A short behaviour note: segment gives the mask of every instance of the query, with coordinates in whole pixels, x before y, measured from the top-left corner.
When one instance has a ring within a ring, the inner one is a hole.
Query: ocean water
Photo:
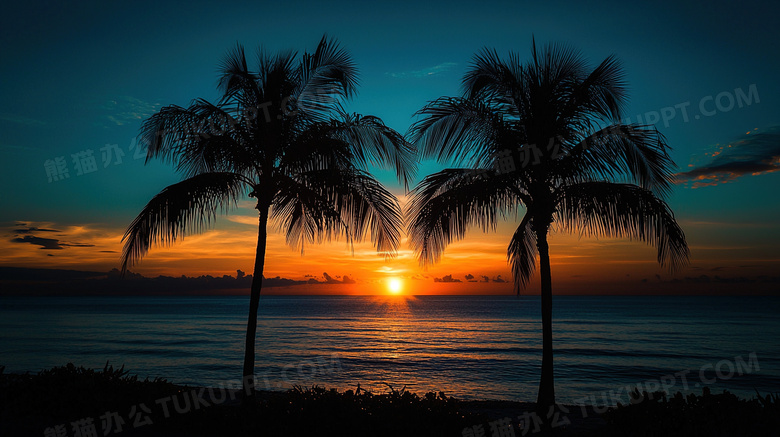
[[[315,384],[342,389],[361,387],[377,392],[404,388],[416,392],[439,391],[465,399],[535,400],[541,363],[540,303],[538,297],[458,296],[383,297],[377,296],[263,296],[260,303],[256,364],[259,389],[282,389]],[[627,391],[634,387],[699,393],[707,385],[714,393],[725,389],[744,397],[780,391],[780,298],[773,297],[607,296],[555,296],[553,317],[556,393],[559,402],[610,404],[627,401]],[[177,383],[202,386],[228,386],[240,383],[248,297],[0,297],[0,363],[9,372],[35,371],[72,362],[78,366],[102,368],[107,361],[142,377],[163,377]]]

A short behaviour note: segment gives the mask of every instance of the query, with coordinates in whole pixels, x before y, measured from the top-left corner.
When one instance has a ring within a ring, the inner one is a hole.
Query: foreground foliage
[[[777,394],[763,397],[759,394],[751,400],[740,399],[735,395],[726,391],[721,394],[712,394],[706,386],[701,396],[692,393],[686,396],[679,392],[670,397],[663,392],[657,392],[651,395],[645,392],[640,395],[636,390],[632,397],[638,401],[626,406],[620,405],[604,414],[613,431],[614,435],[639,436],[780,436],[780,398]]]
[[[116,369],[107,363],[102,371],[77,367],[70,363],[65,366],[44,370],[35,375],[3,374],[4,367],[0,368],[0,436],[43,435],[46,428],[64,424],[70,432],[71,422],[92,417],[100,433],[100,416],[109,411],[125,411],[130,407],[129,403],[145,402],[154,406],[154,400],[175,394],[180,388],[162,378],[140,380],[137,376],[128,374],[123,367]]]
[[[496,435],[490,424],[505,419],[516,435],[544,435],[532,432],[529,424],[518,422],[519,412],[533,412],[534,405],[505,401],[462,401],[439,392],[422,395],[390,387],[387,393],[375,394],[360,388],[340,392],[334,389],[294,387],[286,392],[260,392],[247,405],[241,405],[238,391],[216,391],[176,385],[160,378],[142,380],[121,368],[115,369],[107,363],[103,370],[93,370],[71,364],[42,371],[35,375],[4,374],[0,365],[0,436],[53,436],[53,426],[62,425],[66,436],[87,435],[202,437],[213,436],[453,436],[475,435],[480,426],[486,436]],[[701,396],[677,394],[668,397],[664,392],[633,394],[634,402],[627,406],[619,405],[601,416],[590,411],[586,422],[578,413],[580,407],[568,406],[567,425],[552,429],[554,436],[777,436],[780,429],[780,395],[771,395],[745,400],[727,392],[714,395],[706,388]],[[108,412],[116,412],[124,421],[121,431],[104,432],[105,422],[100,418]],[[94,419],[95,434],[75,434],[72,423],[87,418]],[[150,413],[139,415],[152,423],[140,426],[128,411],[142,412],[140,404],[147,406]],[[203,395],[203,405],[195,407],[193,393]],[[161,404],[167,405],[168,414],[164,414]]]
[[[405,390],[390,389],[389,393],[376,394],[360,389],[341,392],[318,387],[304,388],[297,386],[285,392],[259,392],[248,405],[240,405],[240,395],[235,391],[219,394],[222,399],[217,403],[205,392],[204,406],[196,408],[191,393],[199,393],[202,389],[175,385],[163,379],[139,380],[137,376],[129,376],[125,368],[115,369],[107,364],[102,371],[87,369],[69,364],[32,375],[3,374],[0,366],[0,436],[47,435],[45,430],[63,424],[68,436],[76,435],[71,423],[87,418],[93,419],[97,436],[108,435],[101,428],[107,424],[100,418],[108,412],[117,412],[124,422],[121,433],[114,430],[109,435],[128,436],[241,436],[248,435],[299,436],[322,435],[357,436],[412,436],[461,435],[462,428],[481,421],[481,417],[460,411],[461,402],[442,393],[428,393],[422,396]],[[128,415],[128,411],[135,411],[140,422]],[[148,407],[148,415],[140,407],[141,403]],[[162,404],[167,406],[168,414],[163,413]],[[152,423],[138,426],[147,419]]]

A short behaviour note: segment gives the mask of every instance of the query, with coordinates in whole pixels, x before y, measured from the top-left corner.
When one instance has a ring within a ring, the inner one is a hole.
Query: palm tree
[[[649,126],[621,123],[621,109],[626,99],[622,70],[612,55],[591,70],[579,53],[562,45],[549,45],[538,51],[534,41],[530,60],[523,63],[515,53],[503,61],[494,50],[485,49],[478,54],[463,80],[464,96],[433,100],[417,113],[421,117],[410,127],[411,140],[419,145],[422,156],[452,163],[460,168],[445,169],[424,178],[412,192],[408,210],[410,241],[423,267],[437,261],[450,241],[463,238],[468,227],[475,225],[485,230],[494,230],[500,217],[520,220],[507,249],[517,293],[529,283],[539,255],[543,343],[542,369],[536,408],[544,409],[554,404],[552,329],[552,288],[547,234],[553,228],[562,231],[580,230],[583,234],[636,239],[657,247],[658,262],[675,268],[687,262],[689,254],[684,234],[664,200],[671,190],[673,165],[664,137]]]
[[[414,149],[402,136],[385,125],[376,117],[344,113],[340,103],[354,94],[357,83],[357,71],[348,54],[334,41],[323,37],[312,54],[304,53],[300,58],[291,51],[272,56],[260,49],[256,72],[249,69],[243,47],[239,45],[227,55],[222,66],[219,87],[223,98],[216,104],[198,98],[186,108],[174,105],[165,107],[144,122],[139,135],[139,141],[147,146],[147,160],[158,158],[174,164],[185,179],[165,188],[148,203],[126,231],[122,262],[123,273],[155,244],[170,244],[188,234],[200,232],[212,224],[218,213],[226,213],[245,194],[255,198],[259,216],[257,244],[246,334],[243,372],[245,394],[252,396],[258,305],[262,287],[269,219],[285,233],[287,244],[302,251],[305,244],[343,236],[350,242],[360,241],[368,234],[380,253],[393,257],[399,243],[402,214],[396,198],[366,171],[370,167],[395,168],[398,178],[406,183],[414,170]]]

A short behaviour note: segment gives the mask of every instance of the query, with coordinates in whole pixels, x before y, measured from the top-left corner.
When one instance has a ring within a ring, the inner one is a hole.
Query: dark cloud
[[[452,275],[447,275],[441,278],[434,278],[434,282],[453,283],[463,282],[459,279],[455,279]]]
[[[342,277],[337,275],[335,278],[331,276],[326,272],[322,274],[326,281],[322,282],[316,281],[316,279],[310,279],[309,282],[312,283],[340,284],[352,284],[356,282],[356,281],[350,278],[345,274],[341,280],[337,279]]]
[[[237,294],[244,295],[249,292],[254,276],[237,269],[235,276],[226,275],[220,276],[203,275],[196,277],[181,276],[177,277],[164,276],[148,277],[128,271],[123,278],[118,268],[107,272],[97,272],[45,269],[37,269],[6,267],[0,266],[0,295],[10,294],[73,295],[186,295]],[[313,278],[306,280],[298,280],[280,277],[264,277],[263,290],[279,287],[292,287],[309,284],[326,284],[328,280],[338,284],[351,284],[356,282],[345,274],[340,281],[326,274],[326,281],[319,281]]]
[[[501,275],[496,276],[498,277],[492,279],[493,282],[502,283],[508,282],[502,278]]]
[[[29,234],[35,232],[62,232],[62,231],[51,229],[32,227],[27,227],[25,225],[16,224],[18,225],[16,226],[25,226],[20,228],[14,229],[13,232],[17,234]]]
[[[490,282],[490,280],[489,276],[485,275],[481,275],[480,277],[482,278],[480,282]]]
[[[729,182],[746,175],[756,175],[780,170],[780,127],[771,127],[767,132],[749,134],[711,154],[709,163],[676,175],[678,182],[689,184],[693,188],[716,185]]]
[[[60,239],[40,237],[33,234],[41,232],[45,233],[62,232],[58,230],[34,227],[23,223],[16,223],[17,228],[12,231],[17,236],[9,241],[16,243],[27,243],[41,246],[41,249],[46,250],[61,250],[67,247],[95,247],[92,244],[70,243],[61,242]]]
[[[46,250],[62,250],[63,248],[58,239],[53,239],[38,237],[30,235],[26,235],[28,236],[14,238],[9,241],[16,243],[27,243],[41,246],[41,249]]]
[[[474,278],[475,277],[471,274],[467,274],[465,277],[466,280],[473,280]]]
[[[325,283],[331,284],[335,284],[340,283],[340,281],[332,277],[326,272],[324,272],[323,275],[325,279]]]

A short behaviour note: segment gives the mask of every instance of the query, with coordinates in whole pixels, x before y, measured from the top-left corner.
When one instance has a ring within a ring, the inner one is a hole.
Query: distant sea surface
[[[465,399],[535,400],[541,365],[540,303],[538,297],[460,296],[383,297],[377,296],[263,296],[260,303],[256,372],[260,389],[289,389],[293,384],[355,389],[357,385],[380,393],[388,389],[384,383],[416,392],[439,391]],[[555,387],[560,402],[609,404],[627,399],[626,390],[639,385],[640,389],[666,385],[670,391],[699,392],[707,385],[714,393],[725,389],[744,397],[780,391],[780,297],[606,296],[554,296],[554,320]],[[78,366],[102,368],[107,361],[142,377],[163,377],[175,383],[213,387],[237,384],[241,377],[248,297],[0,297],[0,363],[9,372],[33,372],[71,362]]]

